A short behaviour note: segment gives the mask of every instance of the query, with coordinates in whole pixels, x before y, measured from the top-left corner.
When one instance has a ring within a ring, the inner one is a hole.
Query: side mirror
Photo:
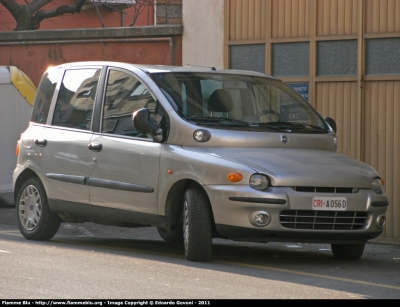
[[[162,133],[162,129],[155,125],[150,119],[150,113],[149,109],[145,108],[143,108],[134,112],[132,118],[132,123],[135,130],[141,133],[145,134],[150,133],[154,136],[161,135]]]
[[[337,130],[337,126],[335,120],[330,117],[326,117],[325,120],[328,124],[334,131],[336,134]]]

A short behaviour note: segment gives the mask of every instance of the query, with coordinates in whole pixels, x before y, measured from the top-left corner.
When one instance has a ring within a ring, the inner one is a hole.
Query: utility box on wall
[[[15,153],[17,141],[20,135],[28,126],[31,114],[36,88],[30,78],[23,72],[14,66],[0,66],[0,156],[1,160],[0,167],[0,202],[6,203],[11,205],[14,203],[13,196],[12,175],[16,165],[17,158]]]

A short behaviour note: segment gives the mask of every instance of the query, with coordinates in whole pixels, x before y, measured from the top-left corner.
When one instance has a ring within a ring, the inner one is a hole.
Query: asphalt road
[[[329,245],[323,244],[273,243],[263,244],[234,242],[226,240],[214,240],[212,259],[208,262],[191,262],[184,259],[182,247],[169,245],[162,240],[154,227],[130,229],[92,224],[75,224],[63,223],[59,231],[52,240],[45,242],[29,241],[22,237],[17,228],[15,208],[0,205],[0,299],[193,299],[197,300],[222,299],[400,299],[400,245],[368,243],[363,256],[359,261],[338,261],[333,258]]]

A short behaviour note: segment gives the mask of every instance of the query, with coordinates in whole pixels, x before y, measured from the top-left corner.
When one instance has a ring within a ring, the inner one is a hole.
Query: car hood
[[[348,156],[330,151],[299,149],[259,148],[230,148],[205,147],[201,148],[197,147],[185,147],[185,149],[214,156],[244,165],[251,168],[256,172],[265,174],[269,176],[273,186],[301,186],[334,187],[370,188],[372,180],[379,176],[375,169],[368,165],[358,160]]]

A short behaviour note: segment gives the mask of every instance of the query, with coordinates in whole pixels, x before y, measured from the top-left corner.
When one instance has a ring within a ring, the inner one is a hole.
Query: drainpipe
[[[175,61],[174,52],[174,42],[172,37],[160,37],[158,38],[109,38],[101,39],[71,40],[60,40],[38,41],[29,41],[7,42],[0,42],[0,46],[25,45],[27,46],[30,45],[57,44],[67,44],[88,43],[99,43],[122,42],[139,42],[162,41],[168,41],[170,46],[170,65],[174,65],[174,59]]]
[[[157,0],[154,0],[154,2],[153,6],[154,10],[153,9],[154,13],[154,25],[157,25]]]
[[[173,65],[174,65],[174,45],[173,38],[171,37],[167,38],[169,39],[170,49],[170,64]]]

